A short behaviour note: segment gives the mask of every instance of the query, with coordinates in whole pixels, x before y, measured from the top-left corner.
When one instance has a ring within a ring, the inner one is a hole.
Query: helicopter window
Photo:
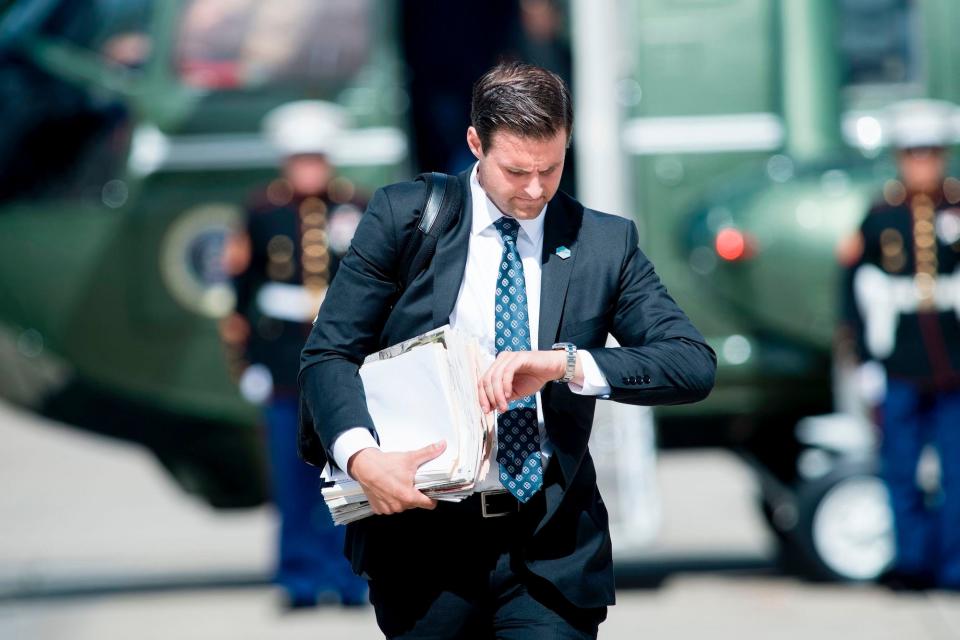
[[[283,2],[260,2],[253,0],[187,0],[183,14],[176,55],[177,70],[184,82],[193,86],[215,89],[238,89],[270,85],[339,82],[356,74],[366,62],[372,47],[373,4],[368,0],[287,0]]]
[[[841,72],[843,86],[850,87],[875,85],[910,84],[919,81],[919,20],[916,2],[912,0],[841,0],[838,4],[839,16],[839,45],[842,63]]]

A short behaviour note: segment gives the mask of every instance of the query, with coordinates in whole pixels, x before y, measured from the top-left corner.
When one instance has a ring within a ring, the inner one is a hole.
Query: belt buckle
[[[516,508],[511,510],[505,510],[497,512],[492,510],[492,507],[488,506],[487,498],[492,496],[511,495],[505,490],[495,490],[491,491],[480,492],[481,502],[482,518],[494,518],[506,516],[519,511],[519,502],[516,503]]]

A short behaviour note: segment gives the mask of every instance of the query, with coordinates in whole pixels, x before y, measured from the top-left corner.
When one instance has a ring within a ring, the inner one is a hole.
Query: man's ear
[[[474,127],[470,126],[467,131],[466,138],[468,146],[473,154],[478,160],[482,159],[483,155],[482,145],[480,140],[479,135]]]

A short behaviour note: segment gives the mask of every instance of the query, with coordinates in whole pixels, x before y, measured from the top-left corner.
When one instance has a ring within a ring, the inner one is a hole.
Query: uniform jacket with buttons
[[[233,284],[236,295],[236,310],[248,320],[251,330],[242,355],[247,363],[264,365],[270,370],[274,386],[279,391],[296,392],[299,355],[311,327],[311,322],[295,322],[271,317],[257,306],[257,295],[263,286],[272,282],[300,286],[304,285],[303,250],[304,227],[300,211],[305,198],[295,197],[285,204],[274,204],[269,201],[265,191],[255,195],[249,202],[245,228],[250,244],[250,262],[245,270],[234,277]],[[342,204],[335,203],[324,193],[317,197],[326,211],[324,228],[334,224],[339,216],[361,211],[362,205],[354,202]],[[329,280],[336,274],[341,255],[334,247],[329,247],[327,274]]]
[[[585,208],[561,191],[550,201],[545,214],[538,349],[547,350],[556,341],[568,341],[590,351],[611,387],[609,399],[633,404],[654,405],[694,402],[707,396],[714,383],[716,355],[667,292],[650,262],[638,248],[638,232],[631,221]],[[301,357],[300,385],[323,445],[329,449],[340,433],[360,425],[376,431],[366,407],[358,368],[365,355],[448,323],[465,270],[472,213],[467,171],[459,175],[465,200],[457,220],[441,237],[430,266],[397,297],[397,277],[403,270],[399,257],[411,233],[417,233],[417,210],[426,199],[423,182],[393,184],[375,193],[324,303]],[[563,384],[548,384],[541,393],[544,418],[559,472],[545,478],[546,513],[526,544],[526,566],[553,584],[569,601],[584,608],[612,604],[614,591],[607,514],[597,490],[595,468],[587,447],[597,398],[575,395]],[[374,577],[390,563],[387,558],[429,529],[432,512],[416,509],[398,515],[373,517],[349,525],[346,551],[356,570]],[[605,348],[607,333],[614,335],[622,347]],[[571,250],[567,260],[556,254],[561,246]]]
[[[932,389],[960,387],[960,270],[960,212],[943,199],[932,203],[932,214],[924,225],[909,198],[903,204],[895,205],[881,202],[873,206],[861,224],[863,247],[861,256],[848,270],[845,280],[845,312],[847,325],[852,331],[858,357],[862,360],[876,360],[884,365],[888,375]],[[927,246],[936,262],[927,265],[936,271],[936,301],[925,309],[918,304],[917,273],[923,271],[922,257],[918,265],[918,253]]]

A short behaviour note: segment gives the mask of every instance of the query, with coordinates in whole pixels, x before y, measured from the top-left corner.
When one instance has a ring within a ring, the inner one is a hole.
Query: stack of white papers
[[[368,408],[379,437],[381,450],[388,452],[412,451],[443,440],[447,445],[443,454],[421,466],[416,474],[415,487],[430,497],[439,500],[458,501],[471,494],[476,482],[488,472],[495,428],[493,413],[484,415],[480,408],[477,385],[484,364],[477,340],[445,326],[368,356],[360,369]],[[335,522],[341,525],[373,514],[359,483],[329,463],[323,471],[323,495]]]

